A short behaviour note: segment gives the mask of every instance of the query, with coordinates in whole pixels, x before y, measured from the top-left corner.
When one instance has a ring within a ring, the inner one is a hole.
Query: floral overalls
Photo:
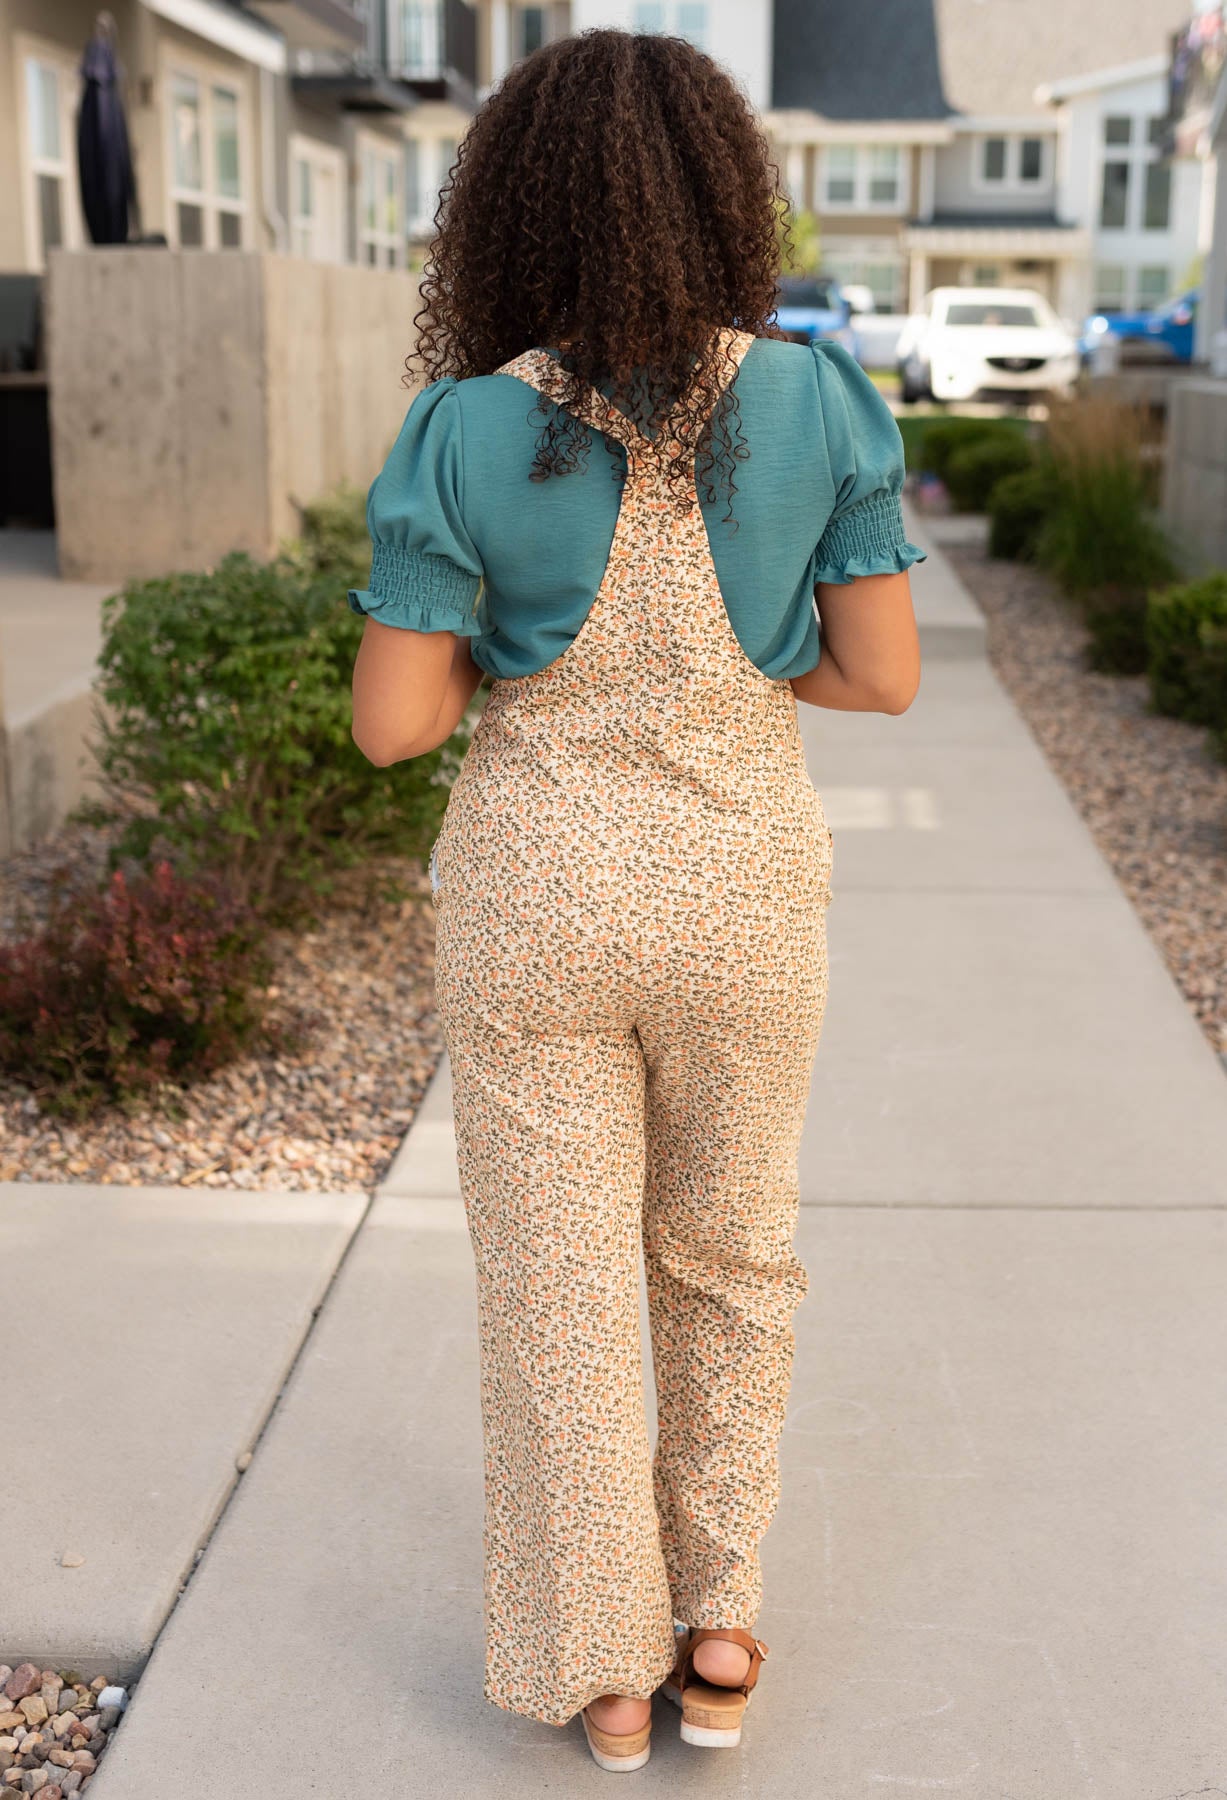
[[[581,629],[562,654],[538,673],[496,680],[455,782],[435,846],[437,1002],[451,1063],[459,1172],[477,1270],[485,1473],[485,1697],[512,1712],[561,1725],[600,1693],[650,1696],[674,1664],[674,1624],[754,1627],[762,1590],[757,1547],[779,1499],[778,1453],[793,1359],[792,1315],[808,1284],[792,1243],[798,1208],[797,1153],[827,993],[826,915],[834,850],[820,798],[808,777],[791,686],[751,663],[727,619],[691,471],[691,511],[679,516],[645,436],[593,388],[575,411],[626,450],[627,474],[607,569]],[[642,1393],[637,1271],[642,1234],[660,1431],[652,1460]],[[559,363],[534,349],[500,370],[561,401]],[[721,334],[737,366],[754,339],[729,329]]]

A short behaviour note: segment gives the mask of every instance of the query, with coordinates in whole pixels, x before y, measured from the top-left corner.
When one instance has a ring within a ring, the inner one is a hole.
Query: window
[[[1125,227],[1127,221],[1130,167],[1129,162],[1112,160],[1104,163],[1103,168],[1100,213],[1100,226],[1105,229],[1120,229]]]
[[[871,292],[876,313],[890,313],[900,310],[904,272],[902,264],[897,261],[879,260],[858,255],[842,256],[836,251],[826,259],[826,264],[845,290],[853,286],[867,287]]]
[[[1169,268],[1165,266],[1150,265],[1140,267],[1138,271],[1137,286],[1137,301],[1140,308],[1151,308],[1157,306],[1166,299],[1171,289],[1171,273]]]
[[[946,309],[945,324],[951,327],[998,326],[1021,327],[1035,327],[1042,323],[1034,308],[1023,304],[976,302],[951,302]]]
[[[79,83],[72,65],[49,56],[28,55],[24,63],[25,140],[23,144],[27,178],[27,243],[31,265],[43,267],[49,250],[80,244],[82,235],[76,177],[74,114]]]
[[[708,25],[708,8],[706,4],[679,4],[677,8],[677,30],[679,35],[684,37],[697,47],[706,48]]]
[[[823,150],[821,195],[826,207],[868,211],[877,210],[897,210],[905,203],[902,155],[897,145],[865,146],[833,144]]]
[[[979,139],[973,162],[973,185],[1000,190],[1018,190],[1034,187],[1043,183],[1047,174],[1046,140],[1038,136],[989,135]]]
[[[459,147],[456,139],[441,139],[438,148],[438,182],[440,193],[449,181],[458,157]]]
[[[1099,223],[1104,230],[1139,229],[1149,231],[1168,231],[1171,225],[1172,179],[1170,163],[1161,157],[1165,120],[1158,116],[1132,117],[1125,115],[1107,115],[1103,121],[1104,154]]]
[[[870,149],[869,200],[876,204],[893,204],[898,200],[900,180],[900,154],[897,146],[881,146]]]
[[[634,7],[634,28],[639,31],[660,32],[665,31],[665,5],[661,3],[640,3]]]
[[[415,72],[428,77],[438,71],[442,64],[442,12],[439,0],[392,0],[389,9],[389,64],[402,72]]]
[[[983,140],[981,174],[985,182],[1004,182],[1006,178],[1007,150],[1007,140],[1002,137],[991,137]]]
[[[1094,273],[1094,293],[1093,304],[1095,311],[1103,313],[1118,312],[1124,309],[1126,302],[1126,285],[1127,271],[1123,265],[1103,264],[1096,266]]]
[[[546,22],[546,8],[542,6],[526,6],[521,8],[519,18],[520,54],[526,56],[531,54],[547,41]]]
[[[393,147],[368,140],[361,145],[359,233],[360,260],[368,266],[390,268],[397,266],[401,258],[401,223],[400,158]]]
[[[855,201],[857,156],[855,146],[830,146],[825,153],[825,199],[828,205],[850,205]]]
[[[408,229],[412,230],[413,224],[418,221],[423,210],[421,170],[421,145],[417,139],[409,138],[405,144],[405,209]]]
[[[1149,230],[1168,230],[1170,223],[1171,183],[1171,164],[1152,160],[1146,165],[1144,193],[1143,228]]]
[[[343,260],[342,199],[344,188],[344,163],[340,152],[308,138],[295,136],[291,140],[291,241],[294,254],[319,262],[337,262]]]
[[[992,287],[1001,285],[1001,273],[999,264],[982,263],[972,266],[970,285],[978,287]]]
[[[205,80],[194,73],[176,68],[170,74],[171,196],[175,240],[183,248],[240,248],[244,239],[246,207],[244,169],[242,99],[231,86]]]

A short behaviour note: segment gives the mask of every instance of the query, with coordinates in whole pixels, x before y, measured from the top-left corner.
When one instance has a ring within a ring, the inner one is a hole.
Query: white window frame
[[[87,239],[80,201],[76,156],[76,119],[80,86],[76,63],[58,44],[19,32],[13,39],[20,174],[26,268],[39,272],[45,267],[38,188],[39,176],[50,176],[62,182],[61,201],[62,246],[79,249]],[[36,154],[28,98],[28,67],[33,62],[51,70],[56,76],[62,157],[52,160]]]
[[[376,268],[405,267],[407,258],[403,153],[398,143],[373,134],[359,131],[355,137],[356,173],[355,230],[358,262],[363,266]],[[392,231],[367,227],[365,181],[368,156],[393,168],[395,176],[397,215]],[[386,253],[373,262],[366,253],[371,247]]]
[[[1173,230],[1172,221],[1176,206],[1176,183],[1172,178],[1168,201],[1168,221],[1166,226],[1152,227],[1145,224],[1147,170],[1149,166],[1163,160],[1157,145],[1151,141],[1149,127],[1156,114],[1151,110],[1128,112],[1105,110],[1100,116],[1097,137],[1098,156],[1094,200],[1097,232],[1139,234],[1148,242],[1161,240]],[[1125,216],[1121,225],[1103,225],[1102,216],[1104,169],[1109,162],[1119,162],[1128,165]],[[1107,119],[1127,116],[1131,121],[1130,141],[1126,144],[1108,144],[1106,137]]]
[[[970,186],[978,193],[993,195],[1009,194],[1014,195],[1036,193],[1052,186],[1054,143],[1052,136],[1038,129],[1021,131],[1001,130],[987,130],[975,133],[972,138]],[[1005,145],[1005,169],[1002,179],[988,178],[984,172],[986,146],[991,141],[1003,141]],[[1031,139],[1040,143],[1040,171],[1037,177],[1024,179],[1022,172],[1022,144]]]
[[[1170,265],[1145,263],[1138,265],[1135,274],[1135,304],[1140,308],[1144,306],[1154,308],[1164,303],[1173,293],[1173,273]],[[1157,295],[1144,295],[1142,276],[1148,272],[1162,275],[1163,279],[1161,288]]]
[[[696,47],[706,51],[709,44],[711,27],[710,6],[703,0],[685,0],[675,6],[675,26],[677,35],[684,37]],[[687,15],[698,15],[697,22]]]
[[[1127,264],[1096,261],[1092,269],[1092,304],[1097,312],[1127,311],[1130,304],[1130,270]],[[1111,282],[1103,280],[1104,275],[1110,273],[1113,278],[1119,276],[1119,294],[1110,301],[1104,301],[1105,288],[1116,285],[1114,278]]]
[[[910,204],[910,158],[905,145],[888,143],[829,143],[822,146],[819,162],[817,203],[819,213],[875,214],[898,215],[906,212]],[[894,156],[897,173],[896,196],[889,200],[875,200],[870,197],[871,182],[875,177],[874,165],[875,153],[887,152]],[[829,190],[832,173],[832,152],[842,158],[851,155],[853,193],[850,199],[831,199]]]
[[[250,87],[243,71],[169,50],[162,58],[161,84],[165,113],[165,151],[166,233],[169,243],[179,249],[179,205],[200,207],[203,217],[203,250],[251,248],[253,143]],[[193,81],[198,88],[202,188],[197,191],[179,185],[176,178],[174,85],[177,77]],[[214,89],[234,94],[237,102],[236,113],[239,167],[239,196],[220,195],[216,187],[216,143],[214,121]],[[239,219],[239,244],[222,245],[219,220],[224,215]]]
[[[346,183],[344,154],[338,148],[299,134],[292,134],[289,141],[291,247],[294,254],[320,263],[340,263],[346,260]],[[302,232],[320,233],[321,221],[317,210],[310,215],[301,213],[299,167],[306,163],[314,175],[323,172],[332,177],[337,200],[337,215],[329,241],[326,221],[321,235],[323,240],[307,250],[301,247]]]
[[[444,67],[444,25],[442,0],[388,0],[388,66],[394,72],[431,78]],[[404,9],[411,2],[420,16],[422,42],[427,53],[415,58],[409,54],[409,46],[406,41]]]

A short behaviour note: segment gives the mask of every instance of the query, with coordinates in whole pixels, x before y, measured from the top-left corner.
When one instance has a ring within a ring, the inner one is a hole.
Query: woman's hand
[[[823,636],[818,666],[790,680],[798,700],[831,709],[899,714],[908,709],[918,690],[921,670],[920,649],[907,571],[880,576],[864,576],[843,584],[818,584],[816,595]]]
[[[471,658],[471,639],[448,631],[426,632],[387,626],[368,618],[353,672],[353,738],[360,751],[379,768],[423,754],[443,744],[456,729],[485,673]]]

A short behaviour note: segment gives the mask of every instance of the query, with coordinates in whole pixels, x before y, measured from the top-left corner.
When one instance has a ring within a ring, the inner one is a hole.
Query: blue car
[[[1163,349],[1177,362],[1190,362],[1193,358],[1195,325],[1199,293],[1193,289],[1153,310],[1114,314],[1096,314],[1086,321],[1079,346],[1084,365],[1089,361],[1096,344],[1109,334],[1126,342],[1141,343]]]
[[[817,339],[834,339],[854,354],[858,354],[857,335],[851,323],[851,308],[834,277],[819,275],[789,275],[781,278],[777,302],[776,322],[790,340],[808,344]]]

